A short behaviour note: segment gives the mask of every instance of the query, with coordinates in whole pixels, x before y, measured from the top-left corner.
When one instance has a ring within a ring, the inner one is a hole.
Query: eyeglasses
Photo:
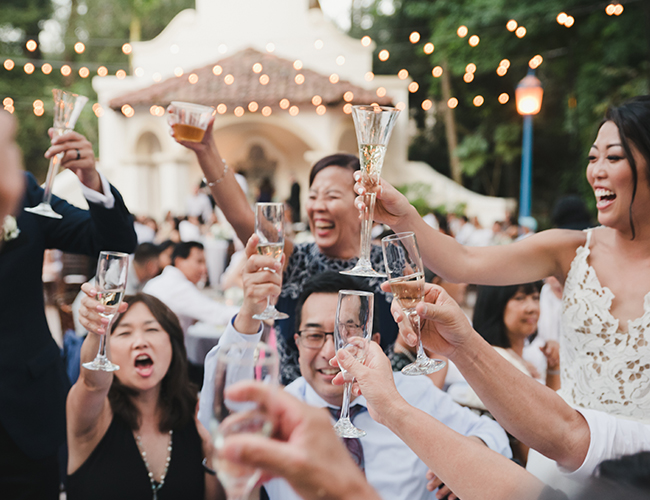
[[[302,345],[305,347],[312,349],[321,349],[325,343],[327,335],[334,336],[334,332],[325,332],[325,331],[313,328],[310,328],[299,332]],[[349,336],[359,336],[364,328],[360,325],[349,323],[339,323],[339,330],[347,330]]]

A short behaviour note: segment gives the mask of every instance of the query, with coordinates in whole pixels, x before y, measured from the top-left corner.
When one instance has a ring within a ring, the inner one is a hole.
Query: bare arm
[[[418,456],[457,497],[467,500],[537,498],[543,487],[543,483],[515,463],[490,449],[475,439],[457,433],[426,413],[409,405],[399,394],[394,384],[389,362],[377,344],[371,343],[365,364],[358,363],[350,354],[339,351],[339,363],[357,379],[362,394],[366,397],[372,417],[390,429],[408,445]]]
[[[418,306],[418,312],[423,319],[422,340],[425,346],[450,358],[456,365],[482,401],[503,427],[525,444],[545,455],[569,470],[575,470],[584,462],[590,443],[589,428],[582,415],[570,407],[554,391],[522,373],[503,358],[473,329],[459,307],[442,288],[427,284],[425,302]],[[402,321],[403,314],[395,307],[398,323]]]
[[[585,236],[581,231],[552,230],[539,233],[513,244],[487,247],[469,247],[460,244],[452,237],[443,234],[427,225],[407,199],[382,178],[381,185],[376,187],[377,197],[374,220],[388,224],[395,232],[412,231],[416,234],[425,265],[446,280],[456,283],[468,283],[492,285],[505,285],[531,282],[550,276],[556,276],[562,283],[577,247],[584,242]],[[365,193],[365,187],[358,181],[354,186],[357,194]],[[356,205],[363,204],[363,195],[356,198]]]

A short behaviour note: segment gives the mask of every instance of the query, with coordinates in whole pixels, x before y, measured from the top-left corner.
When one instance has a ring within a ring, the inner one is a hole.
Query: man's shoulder
[[[286,392],[299,399],[304,402],[306,385],[307,384],[306,380],[301,376],[296,379],[286,386],[284,389]]]

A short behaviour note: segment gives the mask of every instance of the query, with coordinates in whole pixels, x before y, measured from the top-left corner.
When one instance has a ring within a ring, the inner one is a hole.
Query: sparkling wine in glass
[[[404,232],[387,236],[382,239],[382,247],[390,288],[395,298],[399,303],[418,339],[418,347],[416,360],[402,369],[402,373],[409,375],[425,375],[438,371],[446,365],[445,361],[428,358],[423,349],[420,332],[420,318],[416,311],[416,307],[424,298],[424,268],[416,238],[414,232]]]
[[[267,437],[271,435],[273,423],[254,401],[238,402],[226,399],[224,392],[228,387],[240,381],[251,380],[275,386],[278,382],[279,363],[276,351],[263,342],[232,344],[221,349],[217,354],[214,383],[214,396],[210,426],[210,430],[216,451],[220,449],[227,437],[234,434],[247,433],[259,434]],[[228,500],[242,500],[247,498],[261,475],[261,470],[234,463],[219,458],[215,452],[213,459],[213,468],[217,471],[217,475],[226,492]]]
[[[378,184],[380,177],[388,142],[400,110],[396,108],[373,105],[369,106],[352,106],[352,113],[358,142],[361,167],[362,182],[368,191]],[[340,272],[350,275],[369,277],[386,277],[384,274],[373,269],[370,261],[371,241],[371,234],[376,194],[372,192],[364,195],[365,209],[362,216],[360,257],[357,263],[352,269]]]
[[[58,89],[53,89],[54,109],[54,138],[58,137],[74,129],[77,120],[88,99],[87,97],[68,92]],[[54,180],[63,157],[64,153],[60,153],[51,157],[45,182],[43,199],[41,203],[35,207],[29,207],[25,208],[26,211],[50,218],[60,219],[63,217],[53,210],[51,206],[52,189]]]
[[[284,248],[284,205],[281,203],[256,203],[256,224],[255,231],[259,238],[257,246],[257,252],[261,255],[270,256],[279,261],[282,256]],[[261,320],[278,319],[288,319],[288,315],[277,310],[268,297],[266,309],[259,314],[254,315],[253,318]],[[265,268],[266,271],[276,272],[273,269]]]
[[[105,329],[106,333],[100,336],[100,343],[97,355],[93,361],[82,364],[85,369],[111,372],[118,370],[119,366],[111,362],[106,356],[106,345],[113,320],[117,314],[125,292],[129,261],[129,254],[117,252],[102,251],[98,260],[95,284],[98,291],[96,298],[106,309],[99,315],[110,320]]]
[[[334,335],[336,353],[342,350],[346,350],[360,362],[365,360],[368,343],[371,339],[372,333],[374,299],[374,293],[356,290],[339,290]],[[339,437],[352,438],[357,438],[365,436],[366,432],[354,426],[349,417],[351,390],[354,379],[347,371],[341,368],[345,382],[340,418],[334,425],[334,429]]]

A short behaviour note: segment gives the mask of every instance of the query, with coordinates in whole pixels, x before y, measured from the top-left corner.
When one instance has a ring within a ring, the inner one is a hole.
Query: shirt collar
[[[320,397],[307,381],[303,377],[304,385],[303,398],[304,402],[311,406],[318,407],[325,407],[340,408],[327,403],[324,399]],[[358,404],[363,406],[367,408],[367,402],[363,396],[359,396],[351,402],[351,406]]]

